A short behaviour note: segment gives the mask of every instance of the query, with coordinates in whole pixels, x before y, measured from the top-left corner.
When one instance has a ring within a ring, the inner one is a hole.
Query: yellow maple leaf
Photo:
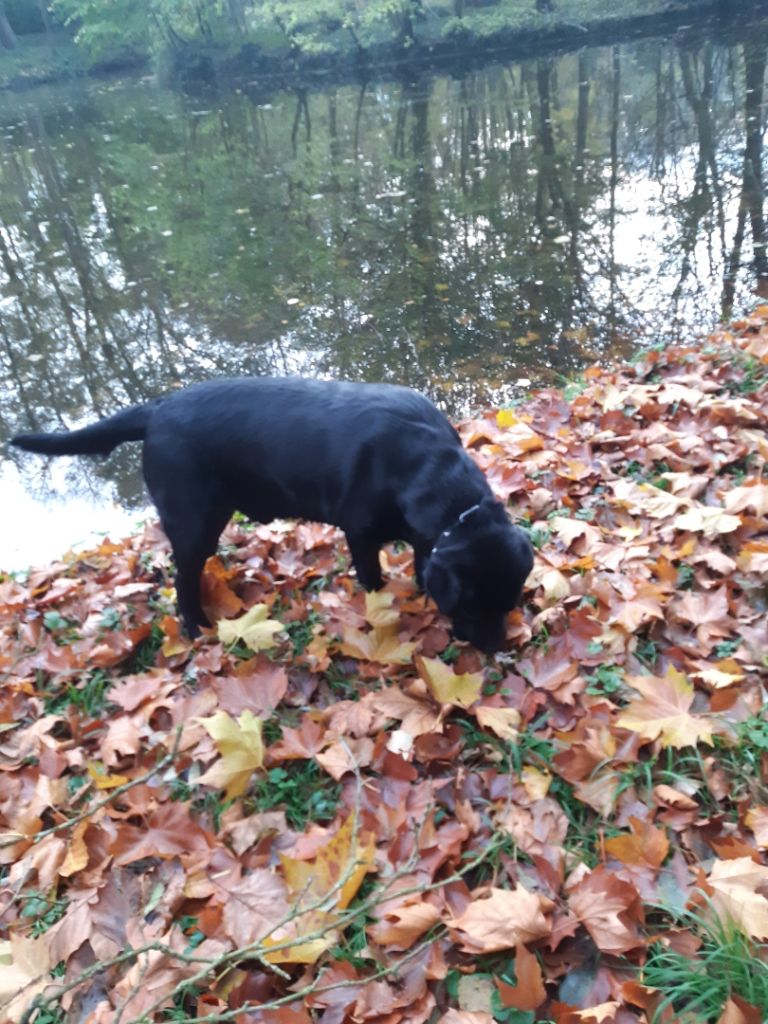
[[[103,765],[97,762],[92,761],[87,763],[87,772],[97,790],[106,790],[118,787],[130,781],[129,777],[122,775],[116,775],[108,774]]]
[[[546,796],[552,781],[552,777],[551,773],[545,770],[541,770],[529,765],[523,767],[521,774],[521,781],[526,792],[530,799],[535,800],[541,799]]]
[[[513,741],[517,739],[521,720],[520,712],[516,709],[503,707],[490,707],[481,705],[476,708],[475,712],[477,720],[481,727],[491,729],[499,738]]]
[[[225,798],[229,800],[244,793],[255,770],[263,767],[264,747],[262,736],[262,721],[254,716],[247,708],[235,721],[226,711],[219,711],[210,717],[198,720],[212,738],[222,757],[199,778],[198,782],[225,789]]]
[[[741,526],[741,520],[739,516],[728,513],[725,509],[715,506],[697,505],[677,516],[673,524],[677,529],[699,533],[703,533],[707,537],[711,537],[726,533],[732,532]]]
[[[426,683],[433,697],[440,703],[456,705],[467,708],[473,704],[480,698],[484,681],[482,673],[472,673],[456,674],[451,666],[438,659],[427,658],[419,656],[416,661],[419,674]]]
[[[506,409],[500,409],[496,414],[496,419],[497,425],[501,428],[506,428],[514,425],[519,422],[518,418],[512,409],[504,408]]]
[[[400,642],[395,626],[376,626],[368,633],[349,627],[343,629],[344,642],[339,647],[343,653],[359,659],[378,662],[382,664],[406,664],[411,663],[413,652],[416,646],[414,642]]]
[[[283,623],[268,618],[269,611],[267,605],[262,603],[254,606],[245,614],[235,619],[224,619],[219,621],[217,625],[218,638],[225,644],[231,644],[241,640],[253,651],[266,650],[276,645],[275,635],[284,629]]]
[[[384,591],[375,591],[365,593],[366,620],[372,627],[385,627],[395,625],[399,620],[399,612],[393,607],[394,599],[394,594]]]
[[[641,699],[632,701],[616,720],[618,726],[638,733],[648,740],[661,739],[662,746],[679,748],[687,746],[694,746],[700,741],[712,743],[712,723],[701,717],[690,713],[694,695],[694,687],[681,672],[670,666],[665,677],[637,676],[628,678],[629,685],[641,695]]]
[[[375,850],[375,838],[371,833],[359,834],[359,824],[355,815],[351,813],[338,831],[318,852],[313,861],[292,858],[284,855],[280,857],[283,875],[293,906],[298,909],[309,904],[312,908],[266,939],[265,946],[275,946],[294,936],[298,941],[294,944],[266,954],[265,959],[273,963],[315,963],[323,952],[338,942],[338,931],[335,927],[340,911],[346,908],[352,900],[373,863]]]

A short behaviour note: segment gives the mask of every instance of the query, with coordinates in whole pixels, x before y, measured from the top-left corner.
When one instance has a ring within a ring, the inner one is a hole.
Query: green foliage
[[[664,996],[653,1021],[664,1020],[664,1011],[672,1008],[679,1014],[690,1015],[703,1024],[714,1024],[720,1017],[726,1002],[731,995],[739,996],[763,1012],[763,1020],[768,1012],[768,963],[765,958],[768,947],[749,938],[732,923],[685,913],[679,924],[688,927],[701,938],[702,946],[694,957],[676,951],[662,942],[650,943],[648,950],[648,959],[642,973],[643,983],[658,990]]]
[[[340,788],[314,761],[293,761],[289,770],[278,766],[259,776],[251,792],[251,800],[256,810],[261,811],[284,809],[289,826],[301,831],[309,821],[324,822],[332,820],[338,804]]]
[[[586,690],[587,694],[598,696],[606,696],[610,697],[620,692],[623,686],[623,670],[614,665],[602,665],[597,668],[596,672],[586,677],[588,684]]]
[[[266,0],[110,0],[50,0],[54,16],[75,29],[77,42],[95,57],[126,51],[148,54],[170,52],[179,56],[189,50],[236,49],[247,43],[265,52],[313,58],[342,54],[359,54],[382,44],[406,51],[418,43],[429,44],[445,39],[487,40],[512,32],[547,29],[563,20],[557,5],[553,13],[540,12],[533,0],[496,0],[492,4],[472,0],[380,0]],[[568,22],[573,24],[638,13],[653,13],[666,7],[662,0],[568,0]],[[18,22],[32,32],[40,20],[33,0],[8,0]]]
[[[98,669],[93,671],[79,682],[69,682],[61,690],[45,695],[46,712],[53,714],[61,713],[66,707],[70,706],[91,717],[97,717],[105,708],[107,701],[106,694],[111,682],[104,670]]]
[[[64,916],[68,905],[66,900],[51,899],[46,894],[35,890],[32,890],[22,897],[23,903],[21,913],[22,918],[32,919],[30,934],[34,937],[38,937],[44,933]]]

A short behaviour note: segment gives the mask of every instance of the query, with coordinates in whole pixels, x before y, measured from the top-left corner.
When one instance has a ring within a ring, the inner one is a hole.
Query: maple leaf
[[[81,870],[87,865],[89,857],[88,848],[85,842],[84,836],[91,823],[87,819],[78,823],[73,830],[69,840],[66,858],[59,869],[59,876],[67,877]]]
[[[187,809],[182,804],[170,803],[159,806],[146,816],[144,823],[140,826],[123,823],[109,847],[109,851],[113,856],[115,865],[126,865],[147,857],[172,858],[194,851],[206,855],[210,854],[212,838],[195,820],[190,818]]]
[[[629,821],[631,832],[608,838],[604,842],[605,851],[623,863],[633,865],[646,865],[653,868],[659,868],[666,858],[669,851],[669,841],[664,830],[656,827],[650,822],[631,817]]]
[[[757,845],[762,849],[768,849],[768,807],[764,806],[756,805],[749,808],[745,815],[744,822],[747,827],[753,831]]]
[[[689,712],[694,696],[694,687],[682,673],[671,666],[664,677],[639,676],[629,677],[627,681],[630,686],[641,694],[642,699],[633,701],[618,715],[617,726],[636,732],[648,740],[660,738],[662,746],[679,748],[687,746],[694,746],[700,741],[712,743],[712,722]]]
[[[437,1020],[437,1024],[495,1024],[495,1019],[490,1012],[482,1011],[473,1011],[450,1008]]]
[[[477,953],[489,953],[511,948],[523,943],[534,941],[549,935],[550,926],[543,914],[539,897],[519,885],[514,891],[491,887],[488,894],[473,900],[462,914],[449,921],[449,929],[460,932],[458,938],[465,951]]]
[[[731,512],[739,512],[751,507],[758,516],[768,516],[768,484],[761,481],[754,480],[746,482],[743,486],[733,488],[724,495],[724,506]]]
[[[218,638],[227,645],[242,641],[251,650],[255,651],[266,650],[276,645],[275,635],[285,629],[282,623],[268,618],[269,610],[266,604],[256,604],[242,616],[236,619],[223,619],[218,622],[217,627]]]
[[[742,546],[737,557],[737,564],[742,571],[749,572],[755,572],[763,574],[768,574],[768,542],[762,541],[751,541]]]
[[[768,940],[768,899],[765,894],[768,887],[768,868],[755,862],[749,857],[742,857],[731,860],[716,860],[707,879],[708,884],[712,891],[711,901],[716,911],[724,918],[732,921],[747,934],[759,940]]]
[[[521,721],[521,716],[519,710],[513,708],[478,705],[475,709],[475,713],[478,723],[484,728],[488,728],[500,738],[506,740],[516,740],[519,734],[519,728]]]
[[[50,982],[48,975],[51,965],[45,937],[31,938],[11,932],[10,939],[0,942],[0,1010],[2,1010],[3,1019],[17,1024],[21,1021],[34,999]]]
[[[373,741],[367,737],[358,738],[344,737],[314,756],[317,763],[337,781],[340,781],[344,774],[351,772],[359,773],[360,769],[369,765],[372,761],[374,746]]]
[[[484,680],[482,672],[457,674],[452,667],[439,659],[427,658],[418,655],[416,663],[420,676],[426,683],[433,697],[440,703],[455,705],[466,708],[475,703],[481,696]]]
[[[236,879],[233,884],[225,884],[223,891],[223,923],[225,932],[240,947],[259,941],[290,916],[291,908],[284,880],[268,869],[257,868],[244,877]]]
[[[233,716],[239,714],[247,709],[262,717],[268,717],[280,703],[285,695],[288,685],[288,678],[284,667],[271,661],[263,654],[238,664],[233,675],[221,675],[211,680],[211,686],[218,698],[219,707]]]
[[[760,1009],[737,996],[731,995],[723,1006],[723,1011],[716,1024],[764,1024],[764,1014]]]
[[[642,908],[638,892],[633,885],[599,866],[575,886],[569,897],[569,908],[585,927],[600,950],[612,954],[620,954],[643,945],[638,925],[643,921]]]
[[[365,619],[371,626],[385,627],[397,624],[400,618],[400,614],[397,609],[393,607],[394,601],[394,594],[382,590],[365,593]]]
[[[667,491],[647,483],[639,484],[627,479],[619,479],[611,483],[616,500],[636,511],[640,511],[653,518],[666,518],[678,512],[680,508],[689,505],[689,500],[679,498]]]
[[[732,658],[726,658],[710,664],[706,662],[698,662],[702,667],[697,671],[691,673],[692,677],[704,683],[714,689],[724,688],[732,686],[744,679],[744,673],[738,663]]]
[[[344,641],[339,647],[343,653],[362,660],[377,662],[381,664],[410,664],[416,646],[415,642],[400,642],[395,626],[375,627],[367,633],[350,627],[344,627],[343,632]]]
[[[388,909],[375,923],[368,926],[367,933],[378,944],[399,951],[409,949],[417,939],[437,923],[441,916],[439,909],[432,904],[412,896],[409,901],[398,907]]]
[[[727,596],[725,587],[701,593],[687,592],[674,604],[673,609],[677,617],[696,626],[697,640],[703,645],[709,645],[715,640],[730,634],[732,627],[732,619],[729,613]]]
[[[570,595],[571,587],[569,580],[560,570],[554,568],[544,571],[540,578],[540,583],[542,587],[545,601],[547,605],[558,603]]]
[[[198,720],[213,739],[222,758],[197,779],[199,783],[210,785],[216,788],[225,788],[225,799],[229,800],[241,795],[245,792],[255,770],[264,767],[264,746],[262,738],[262,721],[246,709],[235,721],[226,711],[220,711],[208,718]]]
[[[271,963],[315,963],[323,953],[338,941],[338,933],[334,926],[338,918],[338,911],[346,908],[354,897],[366,874],[372,866],[375,850],[375,839],[369,832],[359,836],[359,826],[355,815],[350,814],[332,839],[318,850],[314,861],[302,860],[281,855],[280,859],[284,878],[294,906],[300,908],[308,904],[319,904],[290,922],[266,939],[267,947],[296,938],[296,943],[267,953],[264,958]],[[324,934],[307,938],[317,932]]]
[[[532,800],[536,800],[541,799],[546,796],[552,781],[552,775],[548,771],[538,769],[530,765],[525,765],[522,770],[520,776],[520,780],[528,796]]]
[[[709,538],[721,534],[733,532],[741,526],[741,521],[740,517],[729,513],[723,508],[698,504],[676,518],[673,525],[680,530],[702,533]]]
[[[119,775],[111,775],[105,772],[104,767],[96,762],[89,762],[86,767],[89,776],[93,782],[96,789],[103,790],[107,790],[121,786],[130,781],[127,776]]]
[[[399,720],[404,731],[415,737],[432,731],[439,720],[439,714],[428,700],[420,700],[403,691],[393,684],[377,692],[375,696],[376,707],[386,718]]]
[[[535,1010],[547,999],[540,965],[535,955],[527,950],[524,945],[518,944],[515,949],[515,957],[514,968],[517,981],[516,985],[510,985],[498,977],[494,979],[497,990],[503,1007],[521,1010]]]

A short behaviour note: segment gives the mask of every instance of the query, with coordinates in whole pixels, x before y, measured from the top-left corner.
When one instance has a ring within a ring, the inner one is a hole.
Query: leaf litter
[[[768,306],[694,344],[646,352],[625,369],[590,368],[570,399],[552,388],[459,425],[460,434],[514,518],[529,529],[538,554],[523,606],[508,619],[509,652],[492,660],[451,639],[447,624],[415,586],[410,551],[386,550],[387,588],[367,596],[356,585],[340,533],[319,524],[229,524],[222,556],[208,561],[203,592],[215,629],[191,644],[176,619],[167,543],[157,527],[0,582],[0,861],[1,867],[0,1020],[102,1024],[192,1019],[280,1024],[388,1024],[701,1020],[668,1002],[654,1018],[660,995],[643,983],[643,966],[660,946],[697,956],[700,939],[685,913],[732,922],[764,965],[768,932],[768,723],[766,719],[768,564]],[[765,1009],[733,990],[712,1021],[758,1020]]]

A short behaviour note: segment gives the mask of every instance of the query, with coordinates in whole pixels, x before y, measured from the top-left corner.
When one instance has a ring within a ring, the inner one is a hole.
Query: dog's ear
[[[435,602],[443,613],[450,616],[458,604],[460,596],[459,582],[455,573],[442,564],[439,553],[431,556],[427,562],[424,575],[424,583],[426,591]]]

